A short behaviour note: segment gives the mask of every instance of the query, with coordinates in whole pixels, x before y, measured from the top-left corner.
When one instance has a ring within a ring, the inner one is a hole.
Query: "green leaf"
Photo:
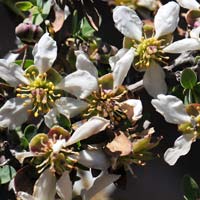
[[[45,15],[45,19],[48,14],[49,14],[51,7],[52,3],[51,5],[51,0],[49,0],[45,2],[44,3],[42,7],[42,14]],[[44,17],[44,16],[43,15],[43,17]]]
[[[183,186],[184,194],[186,198],[186,199],[191,200],[196,200],[200,198],[200,192],[198,184],[197,184],[193,178],[188,175],[185,175],[183,179]]]
[[[181,79],[180,81],[183,88],[187,89],[191,89],[195,86],[197,82],[197,78],[196,73],[192,70],[188,68],[184,70],[183,71],[181,75]]]
[[[33,15],[32,19],[32,23],[36,25],[40,25],[44,20],[42,14],[41,13]]]
[[[95,30],[91,27],[86,18],[83,18],[82,21],[81,27],[81,31],[82,35],[84,38],[93,37]]]
[[[24,149],[28,149],[29,145],[29,143],[27,139],[23,136],[23,137],[20,138],[20,146]]]
[[[29,59],[26,59],[24,65],[24,69],[26,69],[30,66],[34,65],[34,61]],[[19,65],[21,65],[23,61],[24,60],[16,60],[15,63]]]
[[[20,2],[16,2],[16,4],[15,4],[17,8],[21,10],[22,11],[29,11],[33,6],[33,4],[29,1],[22,1]]]
[[[15,169],[11,166],[7,165],[6,165],[2,167],[0,167],[0,184],[5,184],[9,182],[15,175],[16,173]]]
[[[76,9],[73,13],[72,22],[72,30],[73,36],[76,32],[77,34],[78,28],[78,13]]]
[[[24,131],[25,138],[30,142],[33,137],[37,134],[37,127],[33,124],[31,124],[27,126]]]
[[[64,115],[60,114],[61,115],[57,116],[57,120],[60,126],[64,128],[70,132],[71,132],[71,124],[70,120],[66,117]]]

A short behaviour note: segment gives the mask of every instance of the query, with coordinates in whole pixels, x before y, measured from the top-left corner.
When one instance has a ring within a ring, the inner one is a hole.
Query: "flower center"
[[[55,85],[50,81],[47,80],[47,74],[45,73],[37,75],[35,71],[30,72],[32,73],[25,73],[27,74],[25,76],[29,79],[30,83],[29,85],[20,84],[16,90],[17,92],[17,97],[24,98],[29,98],[31,101],[32,106],[32,110],[31,110],[34,114],[35,117],[39,117],[37,116],[42,113],[46,113],[53,107],[54,103],[57,98],[61,97],[61,94],[57,93],[55,89]],[[24,105],[27,106],[26,102]]]
[[[112,122],[117,125],[122,120],[127,118],[127,117],[123,110],[121,109],[120,102],[119,102],[122,98],[127,92],[126,90],[119,94],[120,95],[115,95],[112,90],[104,90],[102,87],[102,85],[99,85],[99,91],[95,91],[88,97],[86,101],[88,102],[89,106],[89,107],[85,114],[83,114],[83,117],[88,117],[95,116],[97,115],[108,119]]]
[[[137,61],[135,65],[135,66],[138,71],[142,71],[148,69],[150,66],[152,60],[154,60],[165,63],[163,60],[164,59],[168,59],[168,57],[164,57],[163,54],[163,47],[162,43],[164,40],[165,39],[160,39],[159,41],[158,39],[151,37],[153,38],[142,38],[142,39],[139,44],[134,45],[134,46],[136,49]]]

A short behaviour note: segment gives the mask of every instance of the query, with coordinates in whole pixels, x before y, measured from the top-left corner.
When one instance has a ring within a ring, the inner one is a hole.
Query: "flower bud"
[[[21,41],[27,44],[35,44],[40,38],[43,34],[43,31],[41,27],[40,26],[29,23],[22,23],[18,25],[15,30],[16,35],[21,39]]]

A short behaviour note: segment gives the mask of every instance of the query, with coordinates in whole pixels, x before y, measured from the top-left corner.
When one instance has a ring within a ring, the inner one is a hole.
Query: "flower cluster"
[[[173,148],[168,148],[164,154],[164,160],[170,165],[174,165],[180,157],[188,153],[192,143],[200,137],[200,83],[197,76],[200,45],[199,32],[200,4],[194,0],[184,0],[170,1],[163,5],[157,0],[117,0],[102,2],[112,9],[113,24],[123,39],[120,43],[120,49],[106,42],[94,33],[101,29],[101,17],[93,1],[70,1],[35,0],[16,2],[16,9],[25,19],[15,30],[19,43],[17,48],[0,60],[0,151],[5,143],[10,143],[10,157],[17,159],[19,170],[6,183],[13,179],[9,185],[14,191],[16,198],[24,200],[33,199],[52,200],[57,199],[66,200],[79,199],[88,200],[92,198],[103,189],[116,181],[118,186],[128,170],[133,174],[135,165],[143,166],[150,160],[157,157],[154,149],[165,136],[153,136],[160,124],[152,123],[155,109],[163,116],[166,122],[177,124],[177,130],[182,135],[176,139]],[[20,181],[31,168],[30,186],[24,186]],[[184,15],[186,28],[180,28],[181,6],[189,11]],[[6,154],[0,161],[2,168],[8,165],[10,158],[6,159]],[[189,67],[185,58],[192,54]],[[96,171],[100,173],[94,177],[92,172]],[[152,113],[148,111],[151,106],[154,107]],[[180,55],[175,60],[175,54]]]

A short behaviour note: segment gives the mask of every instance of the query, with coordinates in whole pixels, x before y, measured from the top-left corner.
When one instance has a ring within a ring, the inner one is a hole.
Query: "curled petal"
[[[34,186],[34,190],[33,195],[35,198],[35,199],[48,200],[55,200],[56,188],[56,178],[54,174],[49,171],[51,170],[47,169],[40,175],[40,176],[36,182]]]
[[[194,38],[187,38],[174,42],[168,46],[163,49],[164,52],[171,53],[182,53],[188,51],[199,50],[200,48],[200,41]]]
[[[165,95],[161,94],[157,96],[157,99],[153,99],[151,103],[156,109],[156,111],[163,115],[166,121],[170,123],[177,124],[185,123],[186,122],[190,122],[191,120],[190,116],[187,114],[185,109],[184,105],[181,100],[174,96],[170,95]]]
[[[115,23],[116,28],[125,36],[136,40],[140,41],[142,36],[142,28],[143,24],[142,22],[134,10],[129,8],[130,7],[122,6],[117,6],[113,11],[113,19]]]
[[[117,61],[115,67],[114,65],[113,72],[114,86],[113,86],[115,90],[118,86],[122,85],[123,82],[130,68],[134,58],[134,54],[135,52],[134,48],[130,48],[123,56],[124,57],[122,57]]]
[[[10,64],[4,59],[0,59],[0,69],[1,79],[2,79],[7,82],[10,86],[15,87],[19,85],[21,83],[29,84],[29,82],[27,78],[25,78],[24,74],[25,74],[21,67],[13,63],[14,64]]]
[[[143,78],[143,83],[144,87],[148,93],[150,95],[155,98],[156,98],[158,94],[166,94],[167,92],[167,85],[165,81],[165,74],[163,70],[158,64],[154,63],[154,65],[153,65],[147,70],[146,71]]]
[[[58,89],[61,89],[66,91],[72,94],[78,98],[85,98],[89,95],[94,91],[98,89],[98,83],[96,77],[92,76],[89,72],[81,70],[78,70],[74,72],[65,77],[57,86]]]
[[[104,171],[102,171],[100,175],[96,178],[92,186],[87,190],[83,190],[82,193],[83,200],[89,200],[93,197],[99,192],[117,180],[120,176],[121,175],[109,174],[108,172]]]
[[[99,117],[95,116],[97,117],[93,117],[80,127],[76,129],[76,130],[73,134],[69,140],[68,140],[66,145],[71,145],[77,142],[87,138],[100,132],[106,129],[106,128],[109,124],[109,120],[107,120],[103,118]]]
[[[54,62],[57,56],[57,46],[55,41],[50,37],[48,33],[45,33],[40,39],[38,43],[35,46],[32,53],[33,53],[34,59],[34,63],[38,69],[39,71],[39,73],[43,73],[49,70],[50,69]]]
[[[29,108],[28,106],[24,106],[23,103],[25,103],[25,100],[20,98],[13,98],[6,101],[6,102],[0,109],[0,127],[6,128],[7,127],[10,129],[14,129],[19,126],[23,124],[28,118],[28,112],[27,112]]]
[[[67,171],[65,171],[57,182],[56,185],[56,190],[58,194],[61,199],[62,200],[71,200],[72,198],[72,183],[69,176],[69,172]]]
[[[98,72],[96,68],[93,63],[89,60],[88,56],[82,51],[78,50],[80,51],[75,51],[75,55],[77,56],[76,62],[76,66],[77,70],[83,70],[88,71],[92,75],[97,78],[98,78]]]
[[[84,150],[80,152],[78,160],[79,163],[89,168],[91,168],[103,170],[107,169],[110,165],[110,163],[107,157],[103,151],[101,150],[95,150],[91,149],[93,150]]]
[[[135,99],[129,99],[125,101],[124,101],[120,104],[123,110],[126,110],[127,112],[126,114],[128,118],[132,121],[135,121],[141,118],[142,116],[142,109],[143,109],[141,100]]]
[[[190,150],[192,142],[194,141],[194,135],[192,134],[185,134],[176,139],[175,143],[173,148],[166,149],[168,150],[164,153],[164,160],[170,165],[174,165],[176,163],[180,156],[186,155]]]
[[[129,49],[125,48],[120,49],[114,56],[113,56],[109,58],[109,63],[111,67],[112,72],[113,71],[115,66],[116,66],[116,63],[127,53]]]
[[[177,1],[180,5],[182,7],[187,9],[196,10],[200,9],[200,4],[195,0],[177,0]]]
[[[166,34],[174,32],[178,24],[179,18],[179,14],[180,8],[178,4],[174,2],[171,1],[166,4],[160,7],[156,15],[155,14],[154,22],[156,33],[155,37],[158,38],[161,36],[166,35]]]

